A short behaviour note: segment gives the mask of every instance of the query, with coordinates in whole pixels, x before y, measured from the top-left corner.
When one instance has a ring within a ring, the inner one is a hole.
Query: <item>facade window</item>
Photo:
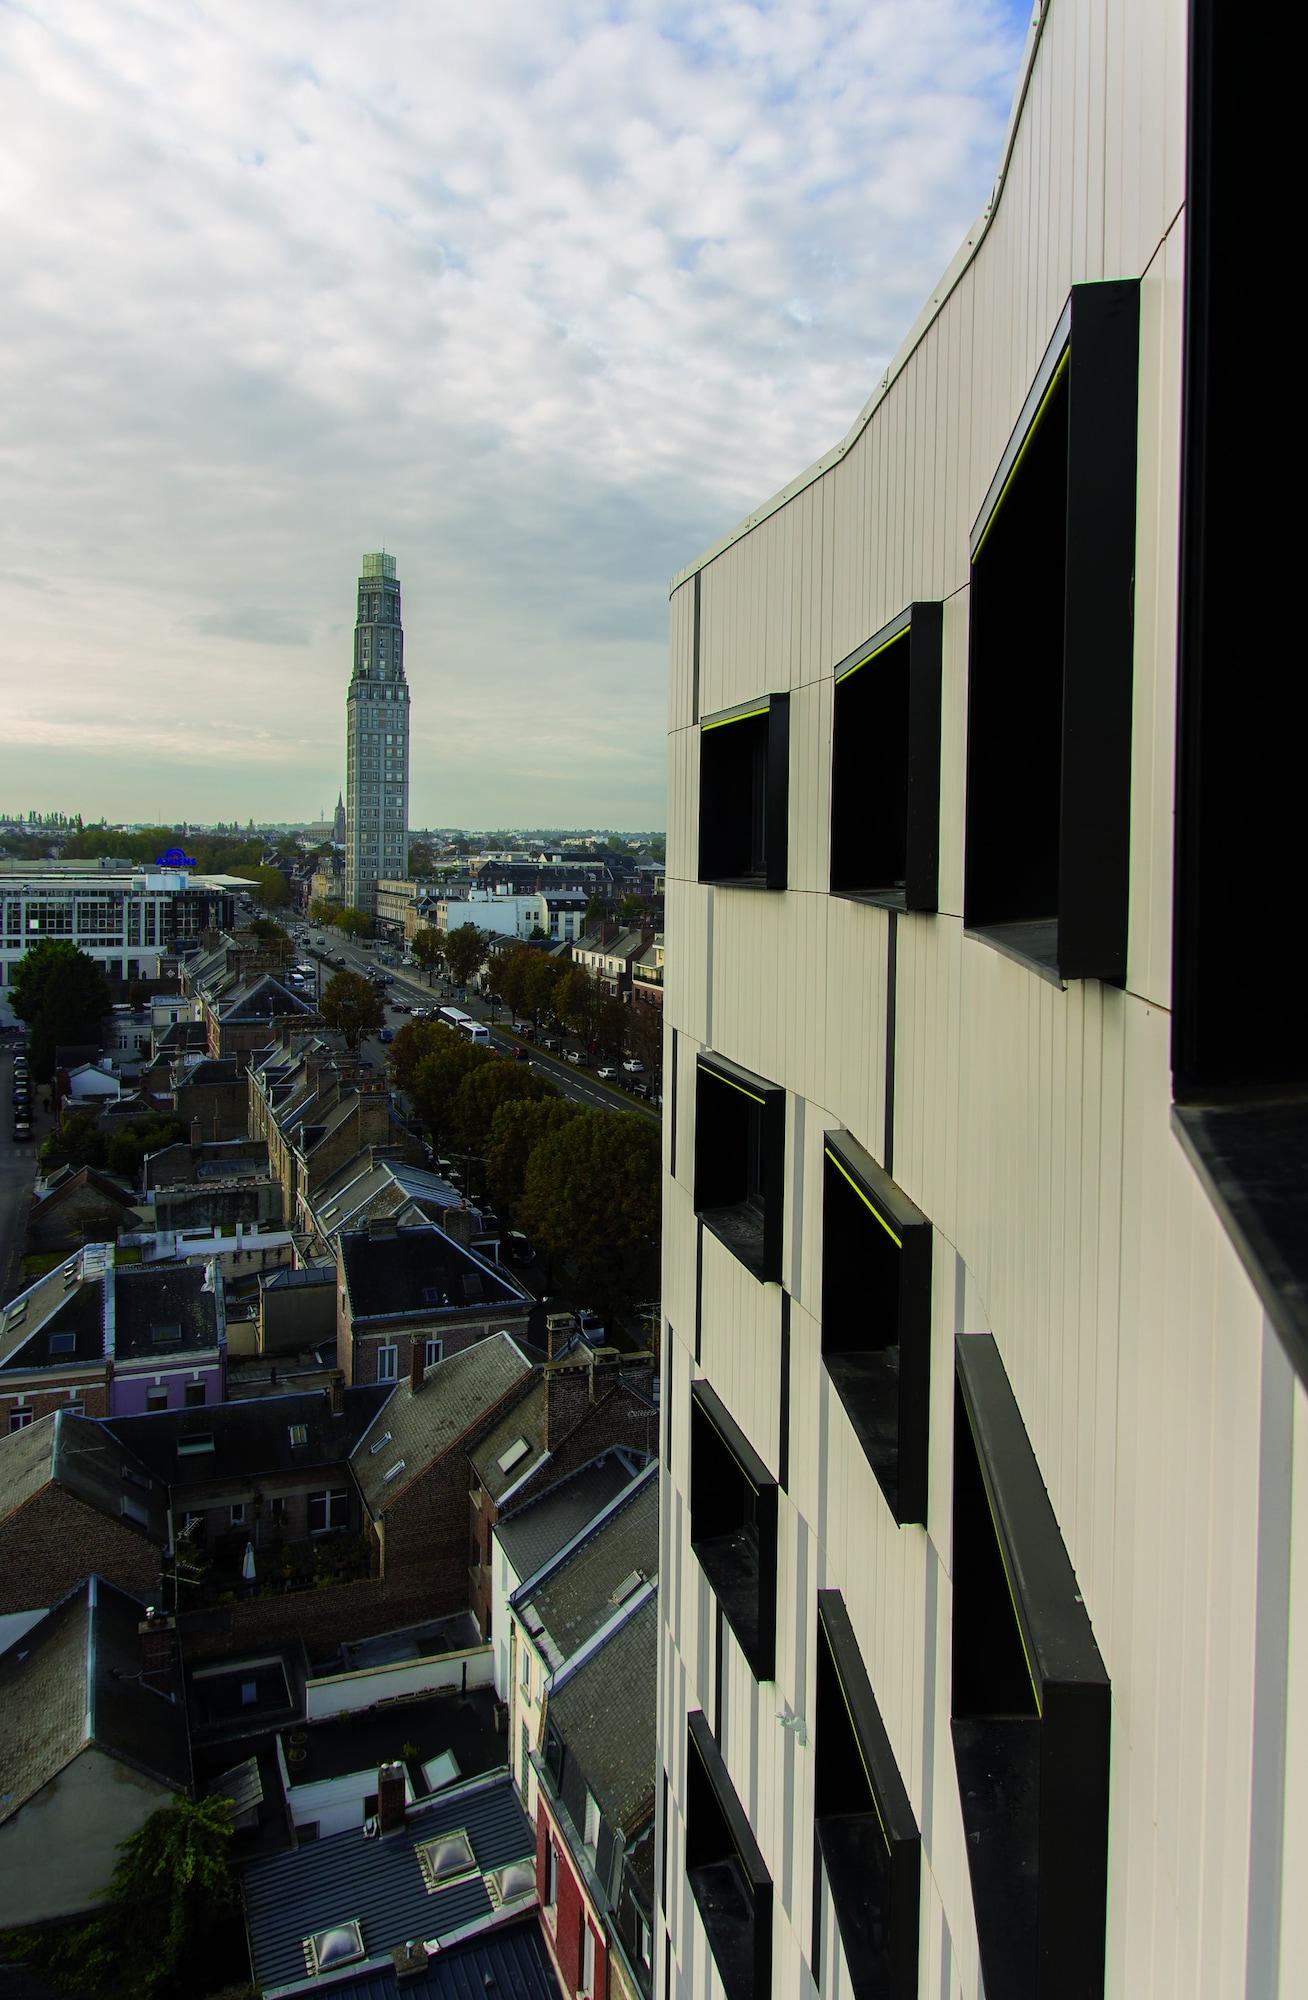
[[[287,1519],[287,1499],[283,1496],[274,1496],[270,1503],[270,1517],[272,1525],[279,1528],[284,1526]]]
[[[27,1427],[33,1422],[33,1413],[31,1409],[17,1407],[11,1410],[9,1418],[9,1431],[13,1433]]]
[[[443,1343],[441,1339],[429,1337],[424,1342],[424,1367],[431,1367],[441,1361],[443,1352]]]
[[[521,1659],[520,1682],[524,1691],[530,1694],[532,1677],[531,1670],[531,1656],[524,1644],[521,1649]]]
[[[245,1503],[231,1503],[229,1510],[229,1520],[232,1527],[243,1525],[246,1517],[246,1510]]]
[[[788,871],[789,695],[774,695],[703,721],[700,732],[699,822],[699,881],[727,886],[784,890]]]
[[[377,1369],[376,1378],[378,1382],[394,1382],[397,1378],[397,1368],[398,1348],[392,1344],[379,1345],[377,1352]]]
[[[916,1996],[918,1992],[918,1934],[920,1886],[920,1835],[840,1592],[818,1591],[817,1677],[815,1711],[815,1827],[854,1993],[861,1995]]]
[[[685,1808],[687,1877],[727,2000],[771,2000],[772,1883],[756,1840],[703,1713],[696,1711],[689,1716]]]
[[[1126,974],[1132,700],[1139,286],[1131,281],[1075,286],[971,534],[967,773],[964,919],[966,930],[1056,980],[1089,976],[1121,984]]]
[[[597,1801],[588,1790],[585,1797],[583,1846],[590,1851],[592,1858],[598,1845],[600,1829],[600,1809]]]
[[[147,1389],[146,1404],[147,1412],[164,1410],[168,1408],[169,1398],[166,1386],[156,1386]]]
[[[530,1761],[530,1735],[527,1722],[523,1720],[520,1730],[520,1790],[524,1806],[527,1804],[529,1793]]]
[[[583,1914],[582,1920],[581,1993],[586,1996],[593,1996],[595,1992],[596,1966],[596,1951],[594,1934]]]
[[[785,1091],[716,1055],[698,1058],[696,1079],[695,1212],[706,1228],[762,1281],[778,1281],[781,1274],[785,1135]]]
[[[1098,2000],[1103,1994],[1107,1871],[1110,1686],[1053,1510],[993,1335],[958,1336],[953,1509],[952,1733],[984,1984],[988,1993],[1057,1994],[1061,2000]]]
[[[707,1382],[696,1381],[691,1390],[690,1481],[691,1546],[756,1679],[765,1682],[774,1676],[777,1578],[777,1483]]]
[[[939,602],[917,602],[836,667],[833,710],[830,884],[832,892],[894,909],[933,912],[937,909],[939,838],[939,776],[943,613]]]
[[[547,1913],[552,1916],[557,1911],[559,1875],[558,1855],[551,1835],[546,1841],[546,1899]]]
[[[332,1489],[309,1494],[308,1499],[308,1526],[311,1535],[345,1527],[348,1521],[348,1492],[344,1489]]]
[[[206,1386],[203,1382],[185,1384],[184,1395],[184,1407],[199,1407],[205,1404],[207,1395]]]
[[[823,1363],[897,1523],[926,1520],[931,1314],[932,1229],[928,1220],[847,1132],[825,1134],[821,1330]]]

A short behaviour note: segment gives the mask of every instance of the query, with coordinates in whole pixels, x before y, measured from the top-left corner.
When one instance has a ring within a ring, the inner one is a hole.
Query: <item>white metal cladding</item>
[[[1181,0],[1053,0],[1041,12],[995,197],[846,441],[676,580],[672,594],[666,1020],[678,1034],[676,1156],[666,1182],[664,1290],[672,1472],[665,1498],[659,1727],[669,1786],[666,1922],[676,1995],[720,1992],[684,1873],[684,1721],[717,1687],[712,1602],[689,1546],[687,1436],[690,1380],[704,1373],[774,1472],[779,1452],[780,1291],[758,1286],[714,1238],[703,1242],[700,1364],[695,1364],[694,1055],[712,1048],[788,1091],[784,1284],[790,1296],[790,1479],[780,1499],[776,1683],[757,1686],[728,1628],[720,1674],[722,1752],[774,1879],[774,1992],[803,1995],[812,1934],[812,1757],[776,1716],[811,1712],[817,1588],[841,1588],[924,1839],[920,1991],[975,2000],[980,1969],[949,1728],[953,1340],[957,1330],[995,1332],[1114,1686],[1106,1991],[1115,2000],[1211,2000],[1308,1988],[1308,1407],[1220,1225],[1170,1131],[1168,1054],[1187,11]],[[1138,277],[1141,302],[1129,970],[1124,992],[1085,982],[1062,991],[961,933],[969,533],[1073,282]],[[889,917],[827,894],[832,669],[915,598],[944,600],[939,916],[897,919],[894,1177],[935,1226],[928,1527],[896,1528],[819,1360],[823,1129],[840,1125],[882,1157]],[[790,888],[777,894],[710,889],[696,883],[698,717],[784,689],[791,692]],[[825,1994],[848,1991],[830,1909],[821,1912]],[[1256,1929],[1280,1909],[1260,1957]]]

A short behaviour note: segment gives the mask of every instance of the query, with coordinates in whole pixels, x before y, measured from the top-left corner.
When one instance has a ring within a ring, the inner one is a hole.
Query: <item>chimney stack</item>
[[[378,1769],[378,1824],[380,1834],[385,1835],[404,1829],[406,1809],[406,1771],[404,1763],[396,1761],[383,1764]]]
[[[333,1375],[330,1385],[330,1411],[333,1416],[340,1416],[344,1414],[345,1404],[345,1379],[343,1373],[338,1372]]]
[[[141,1642],[141,1669],[139,1678],[142,1684],[171,1699],[174,1695],[175,1624],[174,1617],[157,1614],[151,1609],[137,1627]]]
[[[425,1373],[425,1337],[420,1334],[414,1334],[411,1338],[410,1369],[410,1393],[416,1395],[422,1387]]]

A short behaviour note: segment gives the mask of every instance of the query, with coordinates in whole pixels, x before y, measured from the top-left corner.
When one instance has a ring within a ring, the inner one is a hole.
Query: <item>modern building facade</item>
[[[346,864],[346,904],[374,914],[378,880],[406,876],[409,784],[409,692],[405,676],[400,592],[394,556],[384,553],[364,554],[359,582],[352,675],[347,700]]]
[[[1270,266],[1285,142],[1289,80],[1218,0],[1038,5],[994,194],[848,438],[676,579],[672,591],[666,1021],[664,1348],[656,1992],[670,2000],[888,1994],[946,2000],[1286,2000],[1308,1984],[1308,1327],[1304,1304],[1305,1062],[1298,983],[1263,952],[1297,890],[1300,692],[1270,721],[1250,662],[1248,619],[1283,634],[1293,512],[1274,503],[1276,429],[1257,408],[1246,274]]]

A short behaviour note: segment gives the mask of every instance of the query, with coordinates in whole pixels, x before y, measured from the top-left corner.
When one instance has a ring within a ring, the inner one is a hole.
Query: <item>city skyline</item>
[[[350,626],[338,579],[363,547],[404,549],[410,632],[424,657],[438,639],[441,666],[412,741],[413,820],[662,822],[667,582],[703,545],[846,431],[990,189],[1029,11],[1009,1],[815,9],[504,7],[460,22],[456,39],[419,11],[281,8],[273,20],[138,15],[113,21],[71,0],[11,20],[5,106],[13,191],[0,199],[11,250],[9,540],[0,584],[11,651],[0,794],[70,798],[109,818],[248,817],[289,792],[307,815],[335,798],[342,771],[337,680]]]

